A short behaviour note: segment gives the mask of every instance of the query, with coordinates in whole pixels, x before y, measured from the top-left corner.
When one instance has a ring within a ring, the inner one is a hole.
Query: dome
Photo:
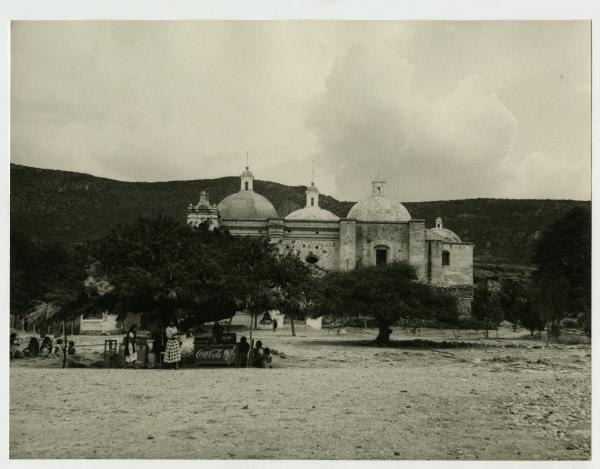
[[[354,219],[358,221],[375,222],[407,222],[412,219],[407,209],[399,202],[391,200],[384,196],[380,195],[374,195],[362,201],[355,204],[348,213],[347,218]]]
[[[440,227],[435,228],[427,229],[426,234],[426,239],[439,240],[447,242],[461,242],[460,237],[455,233],[449,229]]]
[[[267,198],[250,190],[245,190],[230,195],[224,199],[218,204],[218,208],[221,218],[226,219],[255,220],[265,220],[271,218],[279,218],[274,207]]]
[[[315,206],[311,206],[296,210],[292,212],[285,217],[286,220],[313,220],[334,221],[338,221],[339,217],[327,210]]]

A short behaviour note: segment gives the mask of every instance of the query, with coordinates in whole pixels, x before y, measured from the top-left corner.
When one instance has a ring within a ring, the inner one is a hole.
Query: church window
[[[447,266],[450,265],[450,252],[446,250],[442,251],[442,264],[443,266]]]
[[[375,264],[378,265],[386,265],[388,262],[388,254],[389,248],[386,246],[376,246],[375,249]]]

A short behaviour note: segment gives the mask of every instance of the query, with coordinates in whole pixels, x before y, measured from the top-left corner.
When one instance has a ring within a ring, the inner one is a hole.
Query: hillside
[[[211,202],[216,202],[239,189],[239,177],[163,182],[123,182],[79,173],[35,168],[11,164],[11,224],[13,228],[27,233],[35,239],[69,242],[77,242],[103,235],[118,223],[124,223],[136,217],[164,214],[185,222],[189,202],[196,203],[200,190],[208,190]],[[469,199],[461,200],[404,203],[413,218],[425,218],[428,227],[432,227],[437,216],[443,216],[445,226],[455,231],[463,241],[475,242],[475,260],[480,264],[505,264],[528,265],[534,243],[543,228],[575,206],[592,207],[590,202],[566,200]],[[305,206],[304,186],[288,186],[272,182],[256,180],[254,190],[264,195],[274,204],[281,217],[296,209]],[[332,197],[321,194],[320,205],[343,218],[354,203],[338,201]]]

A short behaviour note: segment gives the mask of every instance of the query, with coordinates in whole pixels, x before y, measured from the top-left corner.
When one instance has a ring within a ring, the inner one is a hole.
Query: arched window
[[[443,266],[447,266],[450,265],[450,252],[446,250],[443,250],[442,253],[442,264]]]

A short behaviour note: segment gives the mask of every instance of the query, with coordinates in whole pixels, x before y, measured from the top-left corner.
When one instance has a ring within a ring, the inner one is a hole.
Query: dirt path
[[[443,350],[383,349],[354,345],[357,338],[297,337],[267,337],[280,355],[275,358],[276,369],[186,369],[182,370],[56,369],[16,365],[10,369],[10,454],[12,458],[207,458],[426,459],[587,459],[590,455],[591,372],[589,347],[524,349],[498,347]]]

